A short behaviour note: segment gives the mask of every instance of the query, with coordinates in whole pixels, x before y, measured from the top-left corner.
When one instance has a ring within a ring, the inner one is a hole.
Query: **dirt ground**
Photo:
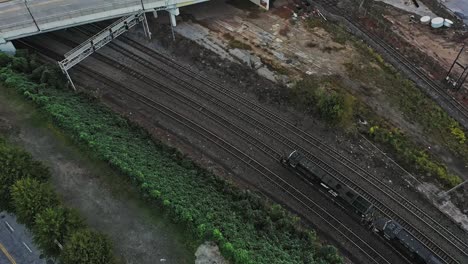
[[[192,245],[188,245],[184,240],[184,235],[164,218],[158,210],[143,204],[136,189],[125,178],[104,164],[90,159],[87,155],[70,144],[65,137],[51,127],[32,109],[18,101],[11,95],[5,95],[5,91],[0,92],[0,133],[7,133],[11,141],[23,147],[37,159],[43,161],[51,168],[53,185],[66,205],[78,209],[91,227],[103,232],[109,236],[115,245],[115,253],[121,258],[124,263],[173,263],[177,264],[188,263],[194,263],[195,259]]]
[[[409,22],[409,15],[396,9],[389,9],[390,15],[385,17],[393,23],[391,30],[395,32],[405,40],[412,44],[417,49],[431,57],[435,58],[445,69],[449,69],[464,43],[468,44],[468,40],[460,39],[458,32],[452,29],[444,28],[436,30],[431,28],[430,25],[426,25],[419,23],[419,19],[414,22]],[[460,58],[459,62],[463,65],[468,65],[468,52],[465,51]]]
[[[311,31],[307,30],[304,24],[298,21],[296,26],[290,23],[294,8],[294,4],[286,4],[267,12],[256,12],[241,10],[226,4],[222,1],[211,1],[208,10],[216,10],[217,5],[224,6],[227,14],[207,16],[207,13],[212,14],[216,12],[202,12],[208,6],[198,5],[192,6],[182,10],[183,14],[190,14],[184,20],[175,30],[189,39],[194,30],[186,31],[185,27],[193,27],[194,24],[203,26],[209,30],[207,42],[214,38],[222,41],[218,44],[220,48],[231,49],[236,47],[235,42],[245,43],[248,51],[244,56],[257,57],[269,68],[276,71],[278,75],[287,74],[295,80],[305,74],[329,75],[334,74],[341,74],[345,72],[343,64],[351,59],[355,53],[349,45],[343,45],[333,41],[325,30],[318,27]],[[251,59],[252,67],[256,69],[260,66],[255,65],[255,60]],[[207,47],[214,45],[205,43],[198,43]],[[279,75],[276,80],[282,80]],[[281,4],[278,0],[277,7]]]

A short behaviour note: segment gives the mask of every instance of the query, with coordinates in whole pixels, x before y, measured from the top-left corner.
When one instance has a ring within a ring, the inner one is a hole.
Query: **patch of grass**
[[[273,204],[257,194],[247,191],[239,190],[233,185],[216,177],[186,158],[174,149],[170,148],[151,138],[146,132],[118,116],[96,101],[85,96],[62,89],[56,89],[45,86],[38,91],[35,83],[31,82],[25,75],[14,72],[8,67],[0,69],[0,81],[5,87],[15,90],[30,100],[44,112],[50,116],[55,124],[70,135],[76,142],[92,151],[98,157],[129,177],[147,199],[165,210],[172,220],[186,228],[187,238],[198,241],[213,240],[219,245],[222,253],[234,263],[342,263],[342,259],[333,247],[321,246],[318,242],[314,232],[304,229],[299,223],[299,218],[288,213],[277,204]]]
[[[381,89],[388,95],[390,100],[402,111],[407,119],[418,123],[432,140],[439,143],[463,158],[468,162],[468,147],[464,129],[439,106],[430,98],[426,95],[412,82],[400,75],[394,68],[383,61],[380,56],[373,56],[374,51],[367,49],[361,49],[361,56],[354,62],[345,65],[349,76],[365,83],[369,83]],[[380,67],[371,66],[372,62],[379,65]]]
[[[237,48],[238,49],[248,50],[252,50],[252,47],[250,45],[240,41],[233,38],[229,40],[228,45],[231,49]]]
[[[351,36],[342,25],[329,21],[325,21],[319,18],[312,17],[306,20],[306,26],[309,30],[313,30],[313,29],[318,27],[322,28],[329,33],[333,41],[338,43],[341,44],[346,44],[347,40],[349,40]]]
[[[285,75],[289,75],[290,72],[288,68],[285,67],[273,60],[263,57],[262,56],[262,61],[269,69],[274,71],[279,74]]]
[[[405,136],[403,132],[395,128],[390,128],[375,126],[371,126],[368,133],[375,141],[385,144],[390,147],[392,151],[400,163],[407,167],[410,166],[415,168],[419,172],[433,178],[437,178],[444,186],[452,187],[462,182],[461,178],[456,175],[449,173],[446,166],[439,162],[435,161],[427,151],[421,149],[409,140],[407,136]]]

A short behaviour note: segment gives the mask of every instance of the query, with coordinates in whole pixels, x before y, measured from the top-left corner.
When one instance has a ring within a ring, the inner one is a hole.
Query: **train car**
[[[300,151],[294,150],[287,158],[283,158],[282,162],[293,169],[308,180],[317,183],[327,190],[332,196],[337,198],[353,208],[353,209],[363,220],[367,219],[367,220],[371,219],[374,212],[374,207],[369,201],[360,195],[354,190],[338,181],[328,173],[317,165],[308,160]]]
[[[400,224],[393,220],[383,217],[374,220],[374,231],[382,235],[386,239],[392,242],[400,251],[405,253],[417,263],[436,264],[442,264],[438,257],[435,256],[429,249],[413,236],[410,232],[403,228]]]

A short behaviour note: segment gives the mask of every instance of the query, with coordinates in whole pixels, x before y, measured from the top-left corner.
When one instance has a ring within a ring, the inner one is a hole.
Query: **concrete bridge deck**
[[[73,26],[124,16],[142,10],[150,12],[156,10],[174,10],[180,7],[207,1],[209,0],[9,0],[11,1],[0,0],[0,44],[15,39],[33,35],[38,33],[56,30]]]

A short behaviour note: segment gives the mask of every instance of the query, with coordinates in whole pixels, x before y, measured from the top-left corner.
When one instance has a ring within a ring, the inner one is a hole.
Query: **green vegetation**
[[[60,256],[61,263],[109,263],[113,259],[112,252],[111,244],[109,240],[103,235],[99,233],[86,229],[82,229],[73,233],[70,238],[68,242],[64,247],[63,252]]]
[[[25,178],[17,181],[10,187],[11,198],[11,202],[14,208],[14,211],[17,217],[18,222],[31,226],[34,224],[36,215],[47,208],[56,206],[58,202],[56,195],[50,186],[35,179],[29,178]]]
[[[383,90],[388,97],[404,114],[408,120],[416,121],[423,129],[425,133],[437,142],[448,147],[451,150],[468,161],[468,146],[465,142],[465,134],[461,126],[440,107],[416,87],[414,83],[401,76],[394,68],[387,64],[382,62],[381,56],[372,56],[370,62],[368,54],[375,54],[372,50],[361,48],[362,55],[357,61],[346,65],[350,77],[366,83],[371,83]],[[375,68],[375,63],[379,66]]]
[[[310,28],[321,27],[331,34],[333,39],[346,40],[356,48],[358,55],[352,62],[345,64],[349,79],[359,81],[364,85],[370,87],[376,87],[384,92],[395,106],[402,112],[407,120],[418,123],[431,140],[446,147],[454,153],[468,161],[468,147],[465,133],[460,125],[433,101],[417,88],[415,84],[399,74],[391,65],[387,64],[381,56],[349,33],[339,25],[331,22],[324,23],[318,19],[309,19],[306,24]],[[399,162],[409,169],[427,175],[432,176],[447,187],[452,187],[461,182],[459,177],[448,172],[447,167],[438,161],[425,150],[412,141],[408,136],[398,129],[393,127],[389,122],[375,115],[366,104],[358,100],[353,100],[355,107],[344,107],[345,100],[332,99],[330,104],[338,110],[343,109],[347,116],[337,119],[340,115],[319,115],[325,120],[338,125],[345,120],[351,123],[359,117],[367,120],[371,126],[371,131],[363,131],[375,141],[382,144],[394,154]],[[313,78],[314,82],[306,81],[302,81],[296,84],[291,96],[293,104],[303,107],[308,104],[320,109],[322,107],[316,97],[316,91],[324,87],[328,90],[345,96],[347,89],[339,78],[333,77]],[[305,96],[297,103],[298,91],[309,91],[298,94]],[[339,111],[331,112],[340,113]]]
[[[17,180],[28,177],[44,181],[48,179],[50,175],[48,169],[40,163],[32,160],[31,156],[27,153],[19,149],[5,144],[0,137],[0,208],[11,212],[13,209],[9,201],[11,201],[10,188]]]
[[[407,137],[398,129],[381,128],[377,126],[372,126],[369,130],[369,135],[376,141],[391,147],[398,159],[404,166],[408,167],[410,166],[415,168],[419,172],[430,176],[435,175],[445,186],[454,186],[461,183],[461,179],[457,176],[449,173],[445,165],[435,161],[433,161],[427,152],[420,149],[413,143],[409,141]]]
[[[47,168],[39,162],[32,160],[31,156],[22,150],[8,144],[0,136],[0,186],[1,196],[0,210],[7,210],[15,214],[19,222],[24,224],[33,231],[34,240],[46,256],[62,259],[62,264],[83,264],[87,263],[106,264],[113,263],[111,245],[107,240],[103,239],[103,235],[96,233],[90,238],[83,239],[79,234],[83,233],[90,233],[77,213],[62,206],[56,194],[47,182],[50,174]],[[67,250],[61,251],[58,246],[57,242],[65,246]],[[73,250],[77,248],[76,244],[79,244],[80,251]],[[102,256],[97,259],[93,256]],[[76,236],[74,240],[70,239]],[[73,258],[68,256],[76,256]]]
[[[346,44],[347,40],[352,40],[353,38],[346,30],[344,27],[339,24],[335,23],[333,23],[330,21],[325,21],[320,18],[312,17],[306,20],[306,25],[308,29],[312,30],[318,27],[321,28],[325,29],[326,31],[330,33],[330,36],[334,42],[341,44]]]
[[[351,95],[347,93],[342,89],[336,89],[341,87],[341,82],[339,77],[335,76],[317,77],[309,76],[296,83],[296,84],[291,90],[289,96],[290,103],[304,111],[317,114],[324,120],[332,124],[341,126],[342,127],[347,127],[352,123],[355,104],[355,98]]]
[[[205,240],[212,240],[218,243],[222,253],[234,263],[342,263],[342,259],[333,247],[328,246],[324,247],[318,242],[314,232],[304,229],[299,222],[299,218],[292,215],[277,205],[273,205],[264,198],[247,190],[239,190],[233,185],[217,178],[212,174],[199,167],[176,151],[165,146],[151,138],[147,133],[113,113],[98,102],[92,100],[85,96],[62,89],[51,88],[47,83],[40,85],[42,89],[37,89],[38,84],[29,80],[27,74],[15,72],[9,65],[0,70],[0,83],[7,88],[15,90],[36,104],[44,113],[48,114],[56,125],[69,133],[74,140],[90,150],[99,158],[128,175],[140,189],[146,198],[163,208],[172,219],[186,229],[188,237],[199,243]],[[69,244],[64,251],[71,254],[62,260],[74,260],[74,252],[81,250],[79,245]],[[78,238],[85,239],[87,235],[82,233]],[[89,254],[88,261],[95,255]],[[97,249],[107,249],[98,245]],[[60,228],[50,230],[65,230]],[[74,235],[69,241],[74,241]],[[45,243],[50,247],[50,242]]]
[[[34,227],[34,239],[37,244],[40,245],[45,254],[51,256],[57,256],[60,254],[60,250],[55,241],[68,241],[70,237],[74,232],[76,230],[84,229],[85,227],[83,220],[75,210],[57,206],[52,208],[50,207],[37,214]]]
[[[252,47],[250,45],[235,39],[230,39],[228,43],[229,47],[233,49],[237,48],[238,49],[248,50],[252,50]]]

